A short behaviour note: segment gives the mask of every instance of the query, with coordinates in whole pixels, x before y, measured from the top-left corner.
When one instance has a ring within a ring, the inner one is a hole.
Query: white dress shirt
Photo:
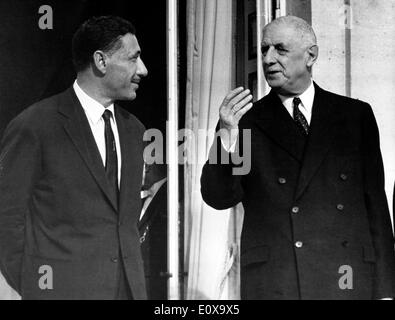
[[[116,145],[117,158],[118,162],[118,187],[120,187],[121,173],[121,153],[119,135],[115,118],[114,108],[114,104],[112,104],[106,108],[98,102],[85,93],[78,84],[76,80],[73,85],[73,88],[82,106],[86,115],[93,135],[95,140],[102,159],[103,165],[105,168],[106,158],[105,128],[104,118],[103,120],[102,115],[106,109],[112,112],[113,118],[112,116],[110,122],[113,133]]]

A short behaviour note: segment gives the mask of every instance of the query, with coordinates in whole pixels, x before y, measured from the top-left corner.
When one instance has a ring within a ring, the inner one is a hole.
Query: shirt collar
[[[114,104],[111,104],[109,107],[105,108],[104,106],[84,92],[80,86],[78,85],[77,80],[75,80],[73,86],[73,88],[86,114],[89,119],[92,123],[96,124],[100,121],[105,110],[110,110],[114,117]]]
[[[307,112],[311,113],[312,111],[315,93],[315,89],[313,81],[312,80],[310,85],[302,94],[298,96],[300,99],[302,103],[301,105]],[[284,106],[288,109],[294,110],[293,109],[293,99],[296,97],[287,97],[280,95],[278,95],[282,102]]]
[[[141,193],[141,199],[146,198],[151,196],[151,197],[155,196],[155,195],[160,188],[167,180],[167,178],[164,178],[156,182],[151,186],[149,190],[142,190]]]

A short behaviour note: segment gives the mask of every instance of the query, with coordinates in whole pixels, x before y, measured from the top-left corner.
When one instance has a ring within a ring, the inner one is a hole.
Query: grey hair
[[[315,33],[313,29],[309,23],[303,19],[298,17],[289,15],[290,16],[286,16],[280,17],[272,21],[267,25],[264,27],[264,31],[268,26],[273,25],[280,24],[284,24],[290,27],[291,27],[299,33],[303,42],[304,43],[309,46],[312,46],[317,45],[317,38]]]

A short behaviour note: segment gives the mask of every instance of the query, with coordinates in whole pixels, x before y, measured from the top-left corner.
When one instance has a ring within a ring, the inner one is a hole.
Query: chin
[[[130,96],[130,100],[134,100],[137,96],[137,94],[135,90],[132,90],[129,96]]]
[[[122,99],[118,99],[120,100],[129,101],[134,100],[137,96],[135,92],[131,93],[127,94],[129,95],[124,94],[126,95],[123,95]]]
[[[283,87],[283,83],[278,81],[268,81],[268,85],[273,89],[278,90],[282,88]]]

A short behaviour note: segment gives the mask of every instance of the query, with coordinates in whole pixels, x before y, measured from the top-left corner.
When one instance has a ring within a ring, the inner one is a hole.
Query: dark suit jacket
[[[365,299],[394,297],[395,278],[394,242],[384,187],[384,173],[379,144],[379,133],[371,107],[366,103],[329,93],[316,86],[309,137],[307,141],[297,129],[295,124],[278,97],[273,91],[261,100],[242,118],[239,129],[251,129],[251,171],[245,176],[232,176],[232,165],[205,164],[201,179],[203,200],[216,209],[224,209],[234,206],[241,201],[246,209],[241,240],[241,295],[243,299]],[[352,278],[346,282],[353,290],[341,290],[344,280],[342,266],[352,267]]]
[[[150,203],[144,215],[138,225],[140,230],[142,255],[144,263],[148,298],[152,300],[167,300],[167,215],[167,181],[159,189]]]
[[[136,118],[119,107],[115,107],[115,115],[119,132],[122,160],[122,170],[119,205],[111,193],[106,178],[103,164],[86,116],[72,88],[62,93],[39,102],[24,111],[10,123],[1,142],[0,171],[0,259],[1,271],[10,285],[26,299],[113,299],[116,295],[120,267],[118,265],[123,259],[127,277],[134,299],[146,299],[143,264],[141,257],[137,224],[141,208],[140,194],[143,165],[143,126]],[[41,276],[38,269],[43,265],[51,266],[53,273],[53,290],[41,290],[38,284]]]

